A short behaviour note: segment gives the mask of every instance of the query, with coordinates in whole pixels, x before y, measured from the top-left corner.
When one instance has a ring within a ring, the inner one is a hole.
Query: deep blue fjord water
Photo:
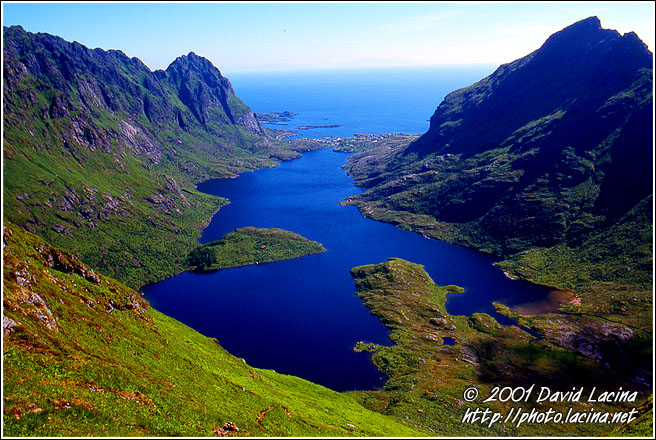
[[[492,264],[495,259],[476,251],[445,243],[362,217],[356,208],[339,206],[339,201],[360,191],[341,167],[348,156],[325,148],[274,168],[243,174],[237,178],[213,180],[199,185],[201,191],[226,197],[232,202],[220,210],[202,234],[201,243],[214,240],[239,227],[250,226],[288,229],[323,244],[328,252],[286,261],[229,269],[203,274],[187,272],[142,289],[146,299],[157,309],[208,336],[217,338],[222,346],[251,365],[301,377],[339,391],[380,388],[386,378],[372,365],[368,354],[352,351],[357,340],[390,345],[387,328],[365,308],[355,293],[355,286],[348,270],[355,266],[382,262],[391,257],[403,258],[423,265],[437,284],[455,284],[466,288],[465,294],[449,295],[447,310],[453,314],[490,313],[505,324],[511,323],[494,312],[491,301],[500,301],[509,305],[539,300],[549,292],[547,288],[510,280]],[[384,78],[381,72],[371,88],[361,75],[317,73],[288,77],[280,73],[248,78],[231,78],[236,93],[257,112],[290,111],[301,114],[310,112],[342,125],[342,130],[329,134],[308,129],[304,134],[317,137],[369,133],[422,132],[428,127],[428,119],[445,94],[456,88],[467,85],[491,72],[466,71],[441,88],[439,80],[431,84],[425,71],[418,78],[424,88],[432,84],[430,102],[421,100],[422,88],[416,87],[408,73],[399,70]],[[427,107],[419,124],[414,118],[393,118],[391,114],[413,114],[414,109],[398,107],[406,100],[398,99],[398,93],[406,94],[407,102]],[[384,99],[383,93],[395,105],[379,108]],[[300,124],[323,125],[319,119]]]

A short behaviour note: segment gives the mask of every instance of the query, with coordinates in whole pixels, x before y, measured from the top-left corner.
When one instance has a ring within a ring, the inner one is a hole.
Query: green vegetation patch
[[[592,386],[616,391],[621,385],[626,389],[639,389],[639,400],[634,403],[594,404],[596,411],[628,411],[644,402],[650,392],[647,386],[638,387],[621,363],[611,362],[605,367],[601,365],[609,359],[636,359],[636,351],[645,345],[624,326],[586,317],[575,321],[563,314],[550,314],[522,321],[522,325],[531,326],[544,336],[539,340],[516,326],[502,326],[488,314],[476,313],[469,317],[451,315],[445,310],[446,294],[463,292],[456,286],[438,287],[420,265],[394,258],[380,264],[355,267],[351,271],[358,289],[357,294],[368,308],[391,330],[390,338],[396,345],[384,346],[360,341],[354,350],[372,352],[372,362],[390,378],[381,390],[351,393],[366,407],[387,414],[402,417],[438,435],[496,436],[601,435],[612,429],[613,425],[589,423],[576,424],[530,423],[519,426],[503,421],[493,424],[462,422],[467,411],[478,408],[506,414],[513,408],[529,412],[536,407],[536,396],[526,402],[483,401],[495,387],[527,388],[534,385],[538,391],[543,386],[555,391],[569,391],[583,387],[589,393]],[[548,402],[554,411],[566,413],[570,407],[575,411],[590,410],[587,402]],[[471,402],[465,399],[465,390],[475,386],[480,397]],[[499,306],[499,312],[509,312],[507,308]]]
[[[290,259],[320,253],[326,250],[320,243],[309,240],[296,233],[276,228],[266,228],[244,227],[229,233],[219,240],[207,243],[191,251],[188,257],[188,263],[194,270],[215,270],[225,268],[264,263]]]

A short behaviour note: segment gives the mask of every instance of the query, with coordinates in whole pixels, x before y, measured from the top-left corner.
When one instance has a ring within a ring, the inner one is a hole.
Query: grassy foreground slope
[[[300,379],[250,367],[242,360],[229,355],[215,339],[209,339],[152,309],[135,291],[94,271],[67,253],[51,247],[39,238],[8,222],[3,229],[4,263],[3,296],[4,436],[187,436],[238,435],[265,436],[412,436],[424,433],[393,418],[364,409],[352,398]]]
[[[640,408],[641,415],[635,422],[627,425],[622,425],[616,428],[607,435],[611,437],[644,437],[649,438],[654,436],[654,428],[653,424],[654,420],[653,409],[653,399],[651,396]]]

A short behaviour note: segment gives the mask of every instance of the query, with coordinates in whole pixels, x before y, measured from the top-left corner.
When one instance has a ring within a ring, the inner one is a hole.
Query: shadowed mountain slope
[[[551,36],[541,48],[525,57],[500,67],[491,75],[472,85],[449,94],[432,115],[430,129],[413,143],[392,153],[375,150],[354,157],[348,169],[367,192],[353,198],[357,202],[371,202],[370,209],[427,216],[423,222],[444,224],[436,236],[458,235],[456,241],[504,255],[536,246],[551,246],[563,242],[575,245],[596,229],[608,227],[651,194],[653,174],[652,54],[634,33],[621,35],[615,31],[603,29],[595,16],[574,24]]]

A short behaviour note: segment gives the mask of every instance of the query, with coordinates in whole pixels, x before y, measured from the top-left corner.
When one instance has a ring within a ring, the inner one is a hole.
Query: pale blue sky
[[[50,33],[92,48],[118,49],[130,56],[137,56],[153,70],[167,67],[176,57],[192,51],[209,59],[225,73],[258,70],[411,65],[466,64],[500,64],[510,62],[537,49],[549,35],[576,21],[595,15],[599,17],[604,28],[616,29],[621,33],[634,31],[654,51],[654,2],[624,2],[484,3],[448,2],[356,3],[342,2],[232,3],[226,2],[204,3],[19,3],[3,2],[3,26],[19,24],[28,31]]]

